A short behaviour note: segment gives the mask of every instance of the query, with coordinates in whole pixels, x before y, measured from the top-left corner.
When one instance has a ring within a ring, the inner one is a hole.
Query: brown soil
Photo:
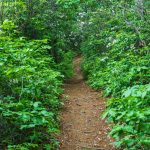
[[[106,124],[106,122],[100,118],[100,116],[105,109],[105,103],[106,99],[102,97],[102,93],[93,90],[84,82],[82,74],[80,70],[80,64],[81,58],[77,58],[74,60],[75,76],[64,85],[64,89],[65,91],[63,96],[65,100],[65,104],[64,107],[62,111],[61,118],[62,126],[61,124],[62,133],[60,139],[61,145],[60,150],[114,150],[114,149],[111,143],[112,139],[109,138],[107,134],[110,129]]]

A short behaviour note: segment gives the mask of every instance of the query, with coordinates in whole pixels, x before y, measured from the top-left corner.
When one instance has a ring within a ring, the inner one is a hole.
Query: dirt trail
[[[82,74],[80,70],[80,64],[81,58],[77,58],[74,60],[75,76],[69,81],[64,86],[65,92],[63,97],[66,97],[65,105],[62,112],[61,118],[62,126],[61,124],[62,130],[62,134],[60,138],[61,146],[60,150],[112,150],[114,149],[112,145],[110,144],[112,140],[106,136],[110,128],[106,125],[105,121],[100,119],[100,116],[105,108],[105,100],[100,92],[97,92],[91,89],[83,80]]]

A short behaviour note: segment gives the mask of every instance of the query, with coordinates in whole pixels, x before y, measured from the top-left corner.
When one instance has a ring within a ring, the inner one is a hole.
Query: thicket
[[[64,80],[73,76],[72,59],[75,51],[82,52],[84,59],[82,67],[85,77],[93,88],[103,90],[106,97],[113,97],[107,101],[107,109],[103,117],[108,119],[112,124],[112,129],[110,134],[115,140],[115,145],[120,148],[128,150],[135,150],[139,149],[148,150],[150,149],[150,80],[150,35],[150,14],[149,10],[150,6],[149,0],[98,0],[38,0],[2,0],[0,3],[0,123],[0,149],[18,150],[39,149],[55,150],[60,146],[55,137],[59,130],[59,108],[63,105],[59,97],[62,92],[61,86]]]
[[[59,95],[62,91],[60,87],[62,83],[62,76],[60,72],[56,71],[56,65],[54,62],[53,58],[48,55],[47,48],[48,48],[47,41],[43,40],[34,40],[30,41],[24,38],[12,38],[1,34],[0,41],[1,52],[0,53],[0,70],[1,74],[0,79],[0,93],[1,91],[0,100],[0,118],[1,122],[0,127],[1,132],[0,139],[1,149],[5,149],[8,145],[8,149],[36,149],[44,147],[48,149],[50,143],[52,148],[56,147],[57,143],[51,135],[58,132],[58,110],[62,103],[59,100]]]
[[[110,134],[115,140],[115,145],[120,148],[125,149],[135,150],[139,149],[146,150],[150,149],[150,78],[150,35],[149,37],[150,29],[150,16],[149,11],[150,5],[149,1],[144,0],[136,1],[126,1],[122,0],[116,1],[111,0],[106,2],[102,1],[97,3],[95,7],[91,6],[81,19],[83,22],[83,33],[84,37],[81,47],[84,57],[84,61],[82,67],[84,71],[84,76],[88,79],[88,83],[95,89],[104,89],[104,96],[111,96],[112,98],[107,101],[107,111],[105,112],[103,117],[108,119],[108,121],[112,123],[112,129]]]
[[[74,56],[72,49],[75,49],[74,40],[77,36],[73,32],[73,21],[72,17],[74,12],[72,7],[72,14],[67,12],[68,8],[63,7],[63,5],[54,0],[50,1],[46,0],[37,1],[37,0],[18,0],[7,1],[7,0],[0,1],[0,134],[0,149],[16,150],[43,149],[50,150],[59,148],[59,143],[56,139],[56,136],[59,132],[59,110],[62,105],[60,98],[62,91],[62,83],[66,78],[70,78],[73,74],[72,62],[73,54]]]

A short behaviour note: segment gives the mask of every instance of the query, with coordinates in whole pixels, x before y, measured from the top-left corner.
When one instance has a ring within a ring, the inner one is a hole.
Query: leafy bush
[[[107,105],[107,109],[103,117],[108,119],[112,125],[112,130],[109,134],[116,140],[115,145],[120,148],[127,150],[135,150],[139,149],[148,150],[150,147],[150,140],[149,136],[150,124],[149,112],[150,106],[149,100],[150,96],[150,91],[149,87],[150,79],[150,55],[149,50],[150,46],[149,29],[149,22],[148,24],[149,16],[144,14],[145,19],[141,19],[141,18],[135,9],[135,5],[133,1],[129,2],[121,1],[110,1],[107,3],[103,2],[97,6],[95,11],[93,14],[93,10],[89,11],[86,15],[86,22],[91,22],[84,25],[85,38],[84,39],[81,46],[81,49],[84,56],[84,60],[82,66],[85,77],[89,80],[87,81],[94,89],[104,89],[104,96],[111,96],[112,98],[108,100]],[[146,13],[147,8],[146,1],[144,7]]]
[[[52,56],[51,58],[47,50],[51,47],[47,44],[47,40],[34,40],[30,41],[23,37],[15,38],[12,34],[8,36],[7,32],[4,29],[1,33],[0,42],[0,74],[1,72],[0,81],[0,118],[1,122],[0,127],[1,132],[0,141],[0,145],[2,149],[5,149],[8,145],[8,149],[12,150],[15,149],[56,149],[58,143],[54,135],[59,132],[59,118],[58,116],[61,105],[61,101],[59,100],[59,96],[62,92],[61,88],[63,77],[60,72],[56,71],[57,66],[54,62]],[[6,26],[4,23],[2,27]]]
[[[144,84],[149,83],[149,79],[148,81],[149,75],[149,55],[148,55],[144,57],[135,56],[132,54],[128,55],[127,53],[126,55],[122,60],[116,61],[110,60],[109,57],[105,56],[106,57],[96,57],[93,62],[84,63],[83,68],[88,71],[89,76],[89,81],[88,81],[91,86],[97,89],[102,88],[105,90],[105,95],[108,96],[111,94],[114,96],[121,95],[122,91],[128,87],[133,85],[140,84]],[[91,70],[91,67],[90,66],[94,66]]]
[[[150,116],[150,112],[149,108],[150,104],[149,100],[150,94],[150,86],[148,83],[147,85],[133,86],[132,88],[128,88],[123,94],[122,98],[113,98],[108,101],[107,107],[108,107],[106,112],[103,117],[108,117],[109,121],[114,123],[117,125],[115,125],[110,133],[111,136],[116,139],[115,145],[118,147],[123,146],[127,146],[126,147],[134,150],[142,148],[147,149],[149,148],[150,144],[150,136],[149,138],[150,130],[150,122],[149,124]]]
[[[62,51],[58,53],[61,53],[59,54],[61,57],[62,58],[60,63],[58,63],[58,70],[63,74],[66,79],[71,78],[73,75],[74,74],[73,69],[73,62],[72,64],[74,53],[71,51],[69,51],[67,52]]]

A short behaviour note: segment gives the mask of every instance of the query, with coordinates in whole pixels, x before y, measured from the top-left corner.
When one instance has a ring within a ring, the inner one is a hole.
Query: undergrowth
[[[18,37],[16,31],[16,27],[12,21],[5,20],[1,28],[3,29],[0,34],[0,101],[0,144],[0,149],[16,150],[41,149],[51,150],[52,149],[58,149],[59,143],[56,139],[56,134],[60,133],[59,128],[59,110],[62,105],[62,103],[59,97],[62,92],[61,86],[64,79],[72,76],[72,52],[63,53],[61,62],[56,64],[53,58],[49,53],[50,46],[47,39],[39,40],[29,40],[24,37]]]
[[[150,45],[148,16],[145,16],[145,20],[140,20],[140,17],[133,10],[132,4],[128,5],[126,2],[126,8],[129,11],[124,14],[119,13],[123,10],[123,2],[112,2],[112,5],[118,6],[114,12],[113,17],[107,6],[97,9],[95,13],[90,13],[89,17],[90,23],[89,25],[85,26],[86,36],[85,40],[83,40],[81,47],[84,57],[83,63],[82,65],[83,71],[89,85],[96,89],[102,89],[105,97],[113,97],[107,101],[107,109],[103,116],[105,118],[112,124],[112,129],[110,134],[115,140],[114,144],[118,148],[126,150],[146,150],[150,149],[150,89],[150,52],[149,54]],[[100,16],[98,12],[104,13],[106,17]],[[99,23],[101,20],[101,26]]]

